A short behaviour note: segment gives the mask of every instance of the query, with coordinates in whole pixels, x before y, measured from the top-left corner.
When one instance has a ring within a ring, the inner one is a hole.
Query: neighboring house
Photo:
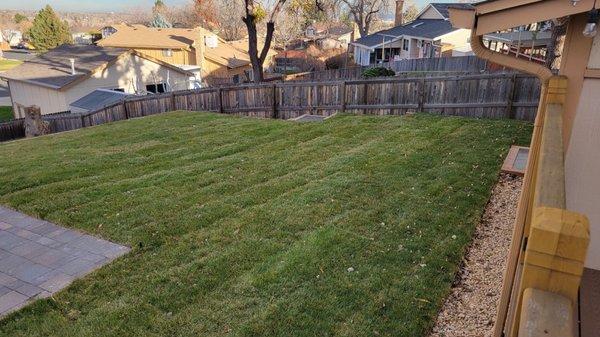
[[[23,35],[20,31],[7,29],[3,31],[5,40],[9,45],[11,47],[19,47],[23,41]]]
[[[98,41],[98,45],[108,47],[132,48],[139,52],[187,70],[194,66],[198,69],[194,69],[202,79],[207,81],[213,78],[221,79],[244,78],[251,78],[251,63],[247,51],[237,48],[213,33],[200,27],[192,29],[178,28],[150,28],[138,25],[117,25],[109,27],[105,27],[101,32],[108,37]]]
[[[265,70],[271,70],[274,62],[274,57],[279,53],[274,49],[272,47],[274,42],[272,42],[271,47],[268,51],[267,56],[263,65]],[[244,52],[248,53],[249,46],[249,42],[247,37],[242,39],[234,41],[229,41],[228,43],[235,48]],[[258,42],[257,44],[259,53],[261,52],[264,46],[265,40],[263,37],[258,37]]]
[[[307,50],[289,50],[287,51],[283,51],[276,55],[274,59],[274,71],[281,74],[290,74],[302,72],[321,70],[323,66],[321,61],[310,55]]]
[[[107,106],[124,100],[127,97],[132,95],[118,90],[103,89],[97,89],[84,96],[74,102],[70,103],[69,110],[73,113],[85,113],[95,111],[102,108]]]
[[[392,60],[439,57],[452,55],[454,49],[458,49],[462,53],[468,53],[470,30],[454,28],[449,21],[448,7],[452,6],[465,7],[470,5],[461,3],[431,3],[422,10],[414,21],[362,37],[351,43],[355,62],[363,66],[385,62]]]
[[[315,23],[308,26],[305,31],[303,42],[304,46],[307,46],[313,44],[324,50],[337,49],[347,49],[349,43],[353,41],[354,37],[354,29],[348,26],[340,24]]]
[[[24,116],[24,107],[35,105],[40,106],[42,114],[47,114],[69,110],[70,104],[99,88],[121,91],[132,94],[146,94],[150,92],[160,92],[183,83],[190,89],[193,85],[194,74],[147,55],[128,49],[93,46],[62,45],[48,52],[41,54],[6,72],[0,74],[0,78],[8,81],[15,117],[20,118]]]
[[[75,33],[73,34],[72,35],[73,41],[75,44],[84,45],[90,45],[94,43],[99,40],[101,38],[100,34],[80,33]]]

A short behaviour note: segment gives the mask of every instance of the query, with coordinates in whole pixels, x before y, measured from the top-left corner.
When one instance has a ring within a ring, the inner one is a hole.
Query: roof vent
[[[76,75],[75,66],[75,59],[73,58],[68,59],[70,60],[71,68],[71,75]]]
[[[212,48],[217,48],[218,46],[218,40],[216,36],[212,35],[210,36],[206,36],[205,39],[205,43],[207,47]]]
[[[420,23],[417,23],[411,26],[412,28],[416,28],[422,25],[423,24],[425,23],[421,22],[418,22]]]

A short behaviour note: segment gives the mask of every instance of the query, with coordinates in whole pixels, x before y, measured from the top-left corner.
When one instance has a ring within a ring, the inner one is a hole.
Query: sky
[[[151,8],[155,0],[45,0],[0,0],[0,9],[29,10],[39,10],[48,3],[56,10],[61,11],[84,12],[102,12],[121,11],[133,8]],[[165,0],[166,5],[180,5],[190,2],[190,0]],[[427,0],[414,0],[418,7],[422,7],[426,3],[431,2]]]

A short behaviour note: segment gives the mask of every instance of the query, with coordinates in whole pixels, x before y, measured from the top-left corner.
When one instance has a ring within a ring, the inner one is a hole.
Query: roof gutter
[[[516,69],[526,73],[531,74],[537,77],[545,84],[553,74],[551,70],[542,65],[493,51],[484,46],[483,41],[483,35],[477,35],[477,29],[478,17],[476,14],[475,8],[466,10],[465,9],[449,8],[451,22],[454,27],[461,28],[471,29],[471,37],[470,42],[471,48],[475,55],[481,58],[500,65]]]

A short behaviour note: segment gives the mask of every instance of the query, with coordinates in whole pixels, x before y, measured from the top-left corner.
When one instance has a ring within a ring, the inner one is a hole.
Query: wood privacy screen
[[[488,118],[507,118],[532,121],[535,117],[540,95],[540,82],[533,76],[518,74],[487,74],[418,78],[402,78],[396,77],[342,81],[323,81],[253,84],[182,91],[131,98],[86,114],[62,114],[43,118],[49,121],[52,132],[59,132],[121,120],[178,110],[215,112],[243,116],[285,119],[294,118],[307,113],[328,116],[337,112],[379,115],[401,115],[407,112],[427,112],[436,114]],[[4,131],[11,123],[0,124],[0,139],[5,139]]]

